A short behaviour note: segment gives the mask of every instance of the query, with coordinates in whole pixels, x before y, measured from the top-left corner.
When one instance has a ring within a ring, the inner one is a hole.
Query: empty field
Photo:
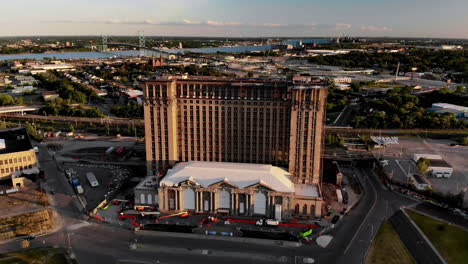
[[[52,220],[52,213],[50,209],[46,209],[35,212],[29,213],[12,216],[0,219],[0,240],[4,240],[13,238],[17,236],[28,235],[43,232],[47,230],[52,229],[53,225]]]
[[[440,221],[436,219],[425,216],[411,210],[406,210],[406,211],[413,221],[414,221],[433,244],[445,260],[450,264],[458,264],[467,263],[468,257],[468,232],[460,227],[451,225],[444,221]]]
[[[393,228],[388,222],[384,222],[380,228],[377,235],[367,256],[365,263],[368,264],[411,264],[415,263],[411,255],[408,250],[400,239],[398,235]]]
[[[70,264],[75,263],[68,260],[66,251],[64,249],[52,248],[44,248],[42,249],[36,249],[13,253],[4,254],[0,254],[0,264],[27,264],[31,263],[40,264]]]
[[[22,190],[16,193],[0,196],[0,214],[2,217],[15,215],[16,214],[20,214],[24,212],[38,209],[45,208],[48,204],[46,195],[41,192],[37,190]]]

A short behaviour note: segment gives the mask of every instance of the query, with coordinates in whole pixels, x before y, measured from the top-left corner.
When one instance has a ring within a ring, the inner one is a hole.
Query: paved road
[[[353,110],[358,109],[359,107],[359,105],[347,105],[342,111],[341,113],[331,126],[342,127],[348,127],[351,120]]]
[[[443,264],[443,263],[432,249],[428,243],[426,243],[423,237],[401,210],[398,210],[389,220],[389,221],[397,232],[400,238],[404,243],[413,256],[413,257],[417,263],[432,264]]]
[[[387,190],[381,183],[371,169],[363,169],[361,175],[362,175],[361,182],[367,192],[358,207],[347,216],[341,226],[338,226],[335,231],[335,237],[329,249],[337,254],[336,261],[325,262],[320,263],[363,263],[364,259],[376,233],[382,222],[394,213],[399,210],[401,206],[411,206],[417,202],[401,196]],[[352,214],[357,214],[357,217]]]
[[[301,263],[302,257],[311,257],[318,263],[361,263],[382,220],[386,217],[399,209],[401,205],[412,205],[413,201],[390,192],[384,189],[376,177],[369,169],[355,171],[366,190],[366,194],[360,204],[330,233],[335,237],[327,249],[320,248],[314,244],[297,247],[288,247],[277,245],[268,245],[252,243],[240,243],[227,240],[223,241],[198,238],[183,239],[179,238],[146,236],[136,234],[132,231],[103,224],[87,223],[82,221],[79,204],[72,197],[73,193],[69,185],[57,170],[54,160],[41,148],[41,161],[47,175],[47,181],[56,191],[55,199],[57,208],[62,217],[63,228],[57,232],[32,241],[31,247],[56,246],[70,248],[80,263],[93,264],[93,263],[112,264],[120,260],[123,263],[131,263],[125,260],[140,261],[135,263],[156,263],[157,259],[161,263],[297,263]],[[19,249],[19,242],[12,242],[0,246],[0,252],[14,251]],[[135,243],[136,238],[136,249],[130,249],[131,245]]]
[[[7,114],[1,114],[0,117],[8,119],[9,118],[13,119],[32,120],[57,121],[63,122],[84,123],[88,124],[109,125],[130,125],[138,127],[144,127],[144,119],[132,119],[112,117],[100,118],[71,117],[65,116],[47,116],[27,114],[23,115]]]

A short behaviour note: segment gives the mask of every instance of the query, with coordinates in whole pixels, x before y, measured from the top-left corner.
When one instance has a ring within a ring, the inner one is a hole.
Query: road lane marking
[[[373,205],[364,219],[348,245],[343,253],[343,255],[345,255],[349,249],[357,235],[358,235],[362,227],[367,220],[370,215],[373,211],[377,203],[377,192],[374,186],[369,182],[370,180],[369,178],[366,182],[366,179],[365,182],[370,185],[374,193],[375,197]],[[368,174],[366,173],[365,174],[368,178]],[[364,172],[364,170],[361,170],[361,172]]]

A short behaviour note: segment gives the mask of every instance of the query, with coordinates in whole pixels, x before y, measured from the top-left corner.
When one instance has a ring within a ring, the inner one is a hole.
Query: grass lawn
[[[27,264],[31,263],[40,264],[72,264],[67,261],[66,255],[66,251],[64,249],[48,248],[43,248],[41,249],[36,249],[28,250],[20,252],[4,254],[0,254],[0,264]]]
[[[398,235],[393,228],[388,222],[384,222],[380,228],[374,240],[371,248],[366,258],[365,263],[368,264],[411,264],[415,263],[411,255],[408,250],[400,239]]]
[[[461,228],[456,226],[450,225],[446,222],[437,220],[420,214],[411,210],[405,210],[411,218],[419,227],[436,248],[445,260],[450,264],[457,264],[468,263],[468,232]]]

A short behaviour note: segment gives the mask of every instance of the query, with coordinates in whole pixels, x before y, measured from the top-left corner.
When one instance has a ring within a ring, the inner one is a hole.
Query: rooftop
[[[429,159],[430,165],[432,167],[442,167],[451,168],[451,167],[445,160],[441,159]]]
[[[18,152],[30,150],[33,148],[29,137],[27,133],[25,128],[16,128],[12,129],[0,130],[0,154],[5,154]]]
[[[176,186],[185,181],[190,181],[203,187],[208,187],[216,183],[225,182],[242,189],[258,184],[263,185],[277,192],[295,192],[295,185],[290,181],[291,174],[285,170],[271,165],[257,164],[232,163],[224,162],[183,162],[177,164],[174,168],[170,169],[160,184],[166,186]]]
[[[148,176],[136,186],[136,189],[156,189],[158,186],[157,181],[157,177],[153,176]]]
[[[147,80],[150,81],[165,81],[163,82],[171,81],[183,81],[191,82],[195,81],[212,82],[230,82],[234,86],[253,84],[254,85],[261,85],[270,83],[272,84],[276,84],[280,83],[293,85],[297,89],[324,88],[328,87],[328,81],[324,79],[307,76],[303,76],[297,77],[296,75],[293,79],[281,78],[239,78],[224,77],[206,76],[200,76],[178,75],[163,75],[159,76],[156,76],[152,79]]]
[[[434,108],[440,108],[449,109],[457,111],[468,111],[468,107],[456,105],[445,103],[435,103],[431,106]]]

